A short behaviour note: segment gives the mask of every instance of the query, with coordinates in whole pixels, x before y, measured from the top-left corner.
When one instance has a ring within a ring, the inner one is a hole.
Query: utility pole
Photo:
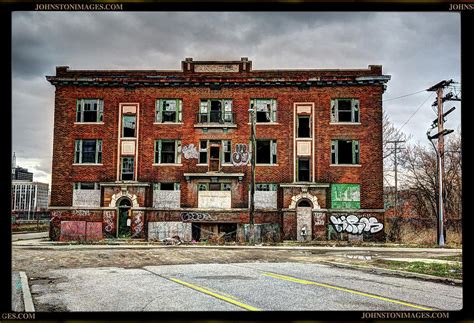
[[[444,220],[444,188],[443,184],[444,170],[444,152],[445,154],[444,136],[454,131],[452,130],[444,130],[444,117],[454,110],[454,107],[445,113],[443,110],[443,103],[446,101],[461,101],[457,94],[454,98],[452,93],[448,93],[444,98],[443,96],[444,88],[449,86],[455,81],[451,80],[444,80],[427,89],[427,91],[435,91],[437,94],[437,99],[432,106],[437,106],[437,111],[438,117],[433,122],[430,130],[428,130],[427,135],[435,150],[437,155],[437,167],[438,189],[438,245],[443,247],[445,243]],[[438,132],[436,135],[430,136],[430,132],[437,126]],[[438,138],[437,149],[432,140]]]
[[[394,217],[397,218],[398,212],[398,164],[397,153],[399,149],[404,149],[403,147],[399,147],[398,144],[406,142],[403,140],[395,140],[393,141],[387,141],[387,143],[395,144],[394,145],[394,164],[395,194]]]
[[[256,114],[255,109],[249,109],[251,121],[251,180],[250,193],[249,224],[249,243],[254,246],[255,240],[254,227],[255,193],[255,175],[256,153],[256,128],[255,130],[256,124],[255,120]]]

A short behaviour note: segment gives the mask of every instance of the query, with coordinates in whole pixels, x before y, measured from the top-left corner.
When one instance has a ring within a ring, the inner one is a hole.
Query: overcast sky
[[[302,13],[229,13],[183,12],[179,13],[87,12],[14,12],[12,25],[13,149],[17,157],[17,164],[34,172],[34,180],[50,183],[52,151],[54,96],[54,87],[46,81],[45,75],[55,75],[55,66],[66,65],[73,69],[181,69],[180,62],[186,57],[192,57],[196,60],[240,60],[240,56],[253,60],[253,69],[312,68],[363,68],[375,64],[383,65],[383,73],[393,76],[384,95],[384,109],[394,124],[399,128],[412,116],[402,130],[412,136],[412,142],[428,143],[425,133],[436,115],[431,106],[436,95],[424,92],[394,100],[390,99],[424,90],[444,79],[460,80],[460,16],[457,12],[435,13]],[[446,127],[458,129],[460,122],[459,104],[448,103],[459,107],[449,117]]]

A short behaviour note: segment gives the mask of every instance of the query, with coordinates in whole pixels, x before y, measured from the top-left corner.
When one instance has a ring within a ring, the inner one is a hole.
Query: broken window
[[[122,137],[135,138],[136,136],[136,115],[123,115],[122,118]]]
[[[359,140],[333,140],[331,143],[331,160],[332,164],[359,164]]]
[[[103,122],[103,100],[99,99],[80,99],[76,101],[76,122]]]
[[[256,143],[256,163],[259,164],[276,164],[277,162],[277,157],[276,140],[257,140]]]
[[[331,122],[352,122],[354,123],[359,122],[359,100],[353,99],[332,99],[331,102]]]
[[[231,140],[201,140],[199,148],[199,164],[208,164],[208,147],[210,147],[209,153],[210,159],[215,160],[220,160],[222,164],[231,164]],[[219,148],[222,147],[222,149]]]
[[[202,164],[207,164],[208,160],[207,159],[207,140],[202,140],[200,141],[199,156],[199,163]]]
[[[231,141],[229,140],[223,140],[222,142],[223,150],[222,163],[225,164],[230,164],[231,162]]]
[[[133,180],[134,178],[134,158],[132,157],[122,157],[121,160],[121,180],[125,181],[126,180]]]
[[[256,186],[256,191],[276,191],[277,189],[277,184],[263,183],[257,183]]]
[[[155,158],[154,162],[161,164],[179,164],[181,161],[181,155],[180,157],[181,149],[181,141],[177,140],[156,140],[155,143],[155,153],[154,151]]]
[[[173,183],[155,183],[154,186],[154,190],[162,190],[171,191],[180,190],[180,183],[176,182],[171,182]]]
[[[233,123],[232,100],[226,99],[204,99],[200,101],[200,108],[197,119],[199,123]]]
[[[297,168],[298,182],[309,182],[310,180],[310,159],[306,158],[298,158]]]
[[[176,123],[182,121],[182,99],[160,99],[156,101],[156,114],[155,121],[161,123]]]
[[[102,163],[102,139],[92,139],[84,140],[80,139],[75,141],[75,152],[74,163]]]
[[[276,100],[274,99],[251,99],[251,105],[250,103],[251,108],[256,110],[256,123],[276,122],[276,111],[277,113]]]
[[[310,117],[308,116],[298,115],[297,124],[297,137],[300,138],[307,138],[311,137],[310,130]]]

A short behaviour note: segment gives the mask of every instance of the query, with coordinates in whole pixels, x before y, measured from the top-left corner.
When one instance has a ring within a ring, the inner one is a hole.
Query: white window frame
[[[331,102],[331,122],[334,123],[353,123],[357,124],[360,123],[360,103],[358,99],[348,98],[338,98],[336,99],[332,99]],[[351,121],[339,121],[339,111],[338,109],[339,101],[351,101]]]
[[[276,123],[277,121],[277,103],[276,99],[268,98],[255,98],[250,100],[250,108],[253,109],[255,108],[255,116],[256,116],[259,108],[259,104],[265,104],[270,105],[270,111],[268,112],[270,119],[269,121],[259,121],[258,122],[257,117],[255,117],[256,123],[259,124]]]
[[[154,164],[167,165],[172,165],[181,164],[181,140],[169,139],[158,139],[160,140],[155,140],[154,147]],[[172,163],[165,163],[161,162],[162,143],[164,142],[174,142],[175,145],[174,150],[174,162]]]
[[[336,140],[331,140],[331,165],[360,165],[360,141],[358,140],[346,139],[334,139]],[[338,158],[338,142],[341,141],[351,141],[352,143],[352,163],[348,164],[343,164],[339,163]],[[333,159],[333,154],[334,156],[334,162]]]
[[[77,164],[101,164],[102,162],[102,139],[77,139],[75,140],[74,151],[74,163]],[[83,153],[83,142],[84,140],[88,140],[90,141],[94,140],[96,142],[95,155],[95,161],[93,162],[87,162],[87,163],[82,161]]]
[[[182,99],[177,99],[172,98],[168,99],[157,99],[155,105],[155,122],[157,123],[161,123],[165,124],[170,123],[170,124],[175,123],[181,123],[182,121]],[[176,114],[175,121],[163,121],[164,103],[165,105],[168,101],[172,102],[173,101],[175,102],[176,110]]]
[[[101,99],[79,99],[77,100],[76,101],[76,123],[102,123],[103,121],[103,100]],[[94,121],[84,121],[84,113],[85,105],[86,103],[95,104],[97,105],[96,116],[96,120]]]

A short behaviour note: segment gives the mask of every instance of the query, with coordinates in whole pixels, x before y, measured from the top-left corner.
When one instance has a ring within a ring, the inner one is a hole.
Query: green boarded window
[[[331,207],[338,209],[360,209],[360,184],[331,184],[331,199],[332,203]]]

